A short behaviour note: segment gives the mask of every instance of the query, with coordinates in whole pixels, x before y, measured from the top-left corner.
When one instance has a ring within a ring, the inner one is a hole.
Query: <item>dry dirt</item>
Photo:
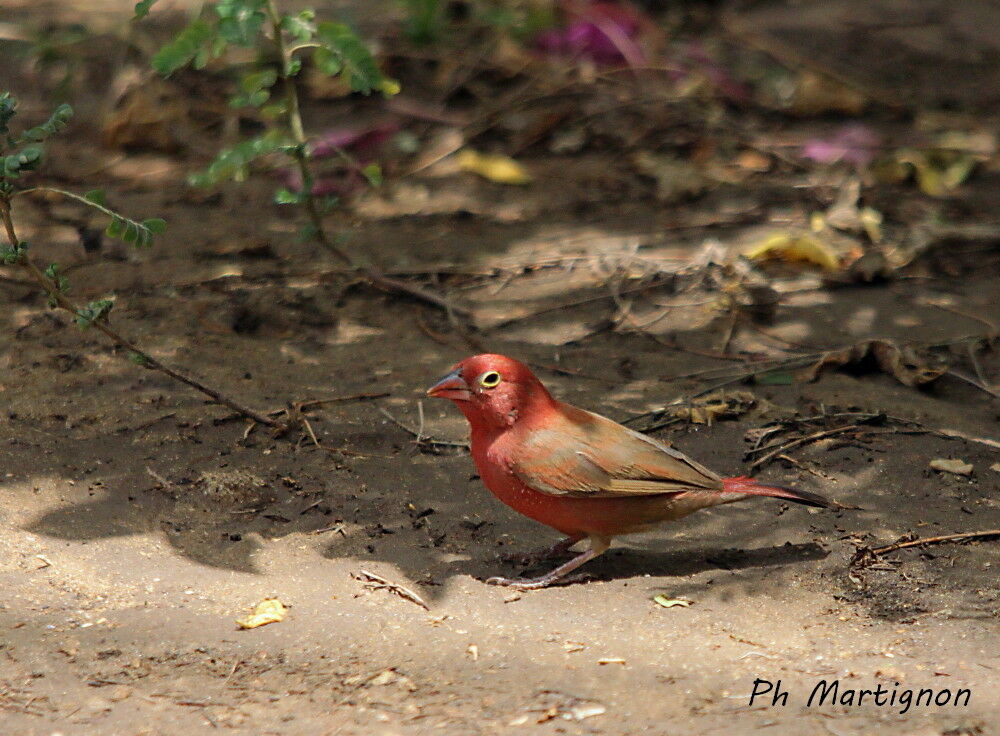
[[[499,556],[545,547],[558,537],[491,499],[462,449],[425,452],[382,411],[436,439],[464,440],[464,425],[451,405],[422,398],[425,386],[474,349],[439,311],[344,280],[311,246],[296,241],[293,215],[269,203],[270,183],[255,182],[208,197],[179,183],[199,160],[104,150],[86,125],[77,125],[51,157],[61,185],[82,190],[101,184],[121,211],[168,219],[170,232],[150,251],[85,253],[71,227],[42,225],[28,206],[17,223],[39,252],[66,265],[80,298],[117,293],[114,324],[165,360],[183,366],[259,409],[280,409],[290,401],[342,398],[308,414],[328,452],[301,437],[273,438],[164,377],[123,362],[92,332],[79,332],[28,288],[0,280],[0,724],[3,736],[78,734],[655,734],[942,735],[995,733],[1000,719],[1000,547],[995,540],[901,550],[864,569],[850,566],[857,547],[888,544],[909,533],[922,537],[1000,528],[996,446],[882,425],[883,433],[807,445],[759,471],[765,479],[821,492],[859,510],[829,512],[761,500],[702,512],[656,533],[625,539],[587,568],[590,580],[521,594],[483,584],[486,577],[523,571]],[[522,156],[537,180],[522,191],[453,176],[424,185],[479,204],[419,217],[340,215],[348,249],[392,269],[493,274],[496,264],[527,258],[690,257],[706,237],[737,238],[735,230],[675,227],[736,209],[768,222],[787,213],[796,181],[768,176],[667,210],[611,151],[563,159],[542,151]],[[701,353],[719,352],[729,321],[711,312],[695,329],[673,323],[662,332],[688,349],[670,349],[645,334],[607,329],[616,304],[604,298],[471,335],[474,344],[530,362],[558,397],[620,420],[703,389],[719,378],[678,376],[734,365]],[[981,245],[954,245],[928,258],[929,267],[883,284],[789,292],[765,333],[740,325],[727,346],[730,352],[782,354],[781,345],[840,346],[872,337],[940,343],[983,332],[1000,320],[1000,259]],[[1000,402],[952,374],[915,390],[880,372],[827,370],[814,382],[735,384],[757,400],[750,412],[709,426],[681,423],[655,433],[725,475],[746,473],[747,431],[782,417],[842,411],[878,412],[996,442]],[[571,294],[567,284],[582,274],[560,268],[438,282],[451,298],[492,310]],[[847,688],[969,688],[971,702],[960,707],[805,706],[811,689],[824,678]],[[976,195],[951,210],[968,223],[994,218],[1000,174],[976,179]],[[286,621],[238,632],[233,620],[270,595],[290,606]],[[788,704],[747,703],[756,677],[781,682]],[[366,570],[418,592],[430,610],[357,578]],[[975,466],[969,478],[929,470],[933,458],[960,458]],[[985,376],[1000,376],[998,353],[983,351],[977,359]],[[948,353],[962,375],[973,374],[964,345]],[[651,600],[658,594],[692,601],[689,607],[662,608]],[[882,209],[909,206],[887,193]]]

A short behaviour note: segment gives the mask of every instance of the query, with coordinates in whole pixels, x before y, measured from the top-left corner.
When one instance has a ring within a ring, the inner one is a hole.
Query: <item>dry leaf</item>
[[[733,418],[743,414],[755,405],[756,399],[752,393],[747,391],[733,391],[729,392],[719,391],[704,396],[694,400],[687,406],[668,407],[669,413],[679,419],[686,420],[696,424],[712,424],[714,420],[721,418]]]
[[[833,113],[839,113],[854,116],[862,112],[867,104],[867,98],[861,91],[827,75],[808,70],[799,71],[792,103],[792,111],[803,116],[812,116]]]
[[[933,197],[941,197],[948,196],[966,180],[976,165],[976,159],[967,153],[955,151],[939,151],[934,149],[927,151],[903,150],[896,154],[896,159],[899,163],[910,166],[914,169],[915,178],[920,189],[926,194]]]
[[[267,598],[257,604],[250,615],[237,619],[236,624],[241,629],[250,629],[259,627],[268,624],[282,621],[285,617],[287,613],[286,607],[276,598]]]
[[[990,470],[996,472],[1000,473],[1000,462],[997,462],[990,466]]]
[[[676,598],[668,598],[666,595],[660,594],[653,597],[652,601],[664,608],[681,607],[690,607],[694,601]]]
[[[817,380],[823,369],[828,366],[858,365],[871,358],[880,370],[894,377],[902,384],[913,387],[929,383],[940,377],[945,371],[944,367],[929,366],[926,361],[918,357],[912,348],[908,347],[901,348],[888,340],[867,340],[842,350],[826,353],[806,374],[805,379],[811,381]]]
[[[521,185],[529,184],[531,177],[521,165],[509,157],[499,154],[484,154],[471,149],[464,149],[457,154],[457,162],[461,170],[476,174],[491,181],[504,184]]]
[[[722,418],[735,418],[749,411],[756,403],[756,397],[750,391],[724,391],[720,390],[681,404],[668,405],[644,415],[651,423],[632,425],[637,431],[649,431],[649,426],[662,427],[671,420],[711,425],[715,420]]]
[[[940,472],[946,472],[958,475],[969,476],[973,470],[973,465],[959,459],[950,459],[938,458],[930,461],[929,466],[933,469]]]
[[[746,258],[757,261],[777,259],[792,262],[804,262],[813,264],[830,271],[837,270],[839,264],[834,252],[826,245],[814,236],[805,234],[799,235],[794,235],[787,233],[774,233],[743,253]]]

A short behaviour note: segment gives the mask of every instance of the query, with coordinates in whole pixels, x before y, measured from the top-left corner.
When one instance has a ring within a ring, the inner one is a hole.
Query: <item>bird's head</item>
[[[473,426],[490,426],[500,428],[513,425],[515,421],[553,403],[553,399],[527,366],[513,359],[497,354],[481,354],[466,359],[456,364],[448,374],[427,391],[428,396],[450,399],[456,404]]]

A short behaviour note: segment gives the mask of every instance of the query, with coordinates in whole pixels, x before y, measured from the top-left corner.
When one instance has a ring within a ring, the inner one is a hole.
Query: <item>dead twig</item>
[[[907,540],[868,550],[872,555],[881,555],[901,549],[934,544],[960,542],[975,539],[984,539],[996,537],[1000,537],[1000,529],[953,534]]]
[[[354,401],[362,401],[386,397],[391,394],[388,392],[378,392],[376,393],[365,393],[352,395],[341,397],[335,397],[324,399],[291,402],[291,411],[305,411],[320,406],[333,403],[340,403]],[[267,411],[268,416],[274,417],[289,413],[290,408],[283,408]]]
[[[782,444],[777,448],[758,458],[750,465],[750,472],[780,455],[784,454],[789,450],[831,436],[858,429],[858,424],[852,424],[814,433]],[[760,451],[768,448],[760,448]]]
[[[378,407],[378,411],[391,421],[394,424],[402,429],[415,438],[415,442],[420,448],[446,447],[468,449],[470,446],[468,442],[461,442],[437,439],[430,436],[424,436],[421,429],[415,429],[404,423],[382,407]]]
[[[373,589],[385,589],[420,606],[425,610],[429,610],[428,606],[418,594],[406,587],[388,580],[383,577],[363,569],[353,576],[355,579],[364,582],[366,587]]]
[[[240,415],[267,426],[282,429],[283,425],[276,420],[241,404],[217,390],[206,385],[197,379],[161,362],[113,329],[107,321],[98,319],[90,322],[93,327],[104,335],[117,347],[125,350],[125,356],[140,367],[159,371],[207,396],[215,403],[226,406]],[[21,254],[16,262],[30,274],[37,286],[41,287],[54,305],[78,318],[84,313],[34,261],[29,255]],[[9,206],[6,202],[0,200],[0,215],[10,243],[16,247],[20,241],[15,230]]]
[[[444,297],[420,286],[406,281],[388,276],[378,271],[361,269],[357,272],[360,277],[375,287],[388,292],[402,294],[443,310],[448,314],[468,318],[472,315],[470,310],[452,303]]]

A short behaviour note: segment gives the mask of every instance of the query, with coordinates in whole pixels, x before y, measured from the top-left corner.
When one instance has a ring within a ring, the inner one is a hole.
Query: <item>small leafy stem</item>
[[[283,424],[275,419],[240,404],[216,390],[207,386],[196,379],[162,363],[101,320],[88,320],[89,325],[101,332],[118,347],[127,351],[126,355],[133,362],[145,368],[157,370],[211,398],[215,402],[259,423],[276,428],[284,428]],[[36,282],[46,293],[55,306],[72,314],[78,319],[86,315],[85,311],[61,290],[58,283],[46,274],[27,253],[21,252],[16,263],[26,269]],[[19,243],[11,215],[9,198],[0,195],[0,217],[10,243]]]
[[[288,126],[295,144],[291,152],[302,179],[302,201],[311,223],[316,240],[324,248],[348,266],[352,266],[352,261],[346,253],[332,242],[325,230],[321,213],[313,192],[314,177],[308,162],[307,143],[301,116],[297,86],[293,77],[289,72],[293,59],[295,48],[289,49],[286,44],[281,23],[281,17],[274,0],[268,0],[265,9],[272,29],[273,41],[280,63],[279,77],[284,89],[286,104],[286,115]]]
[[[383,76],[369,50],[349,26],[336,22],[314,22],[315,14],[310,8],[293,15],[282,14],[278,0],[219,0],[205,5],[205,11],[154,55],[150,63],[164,77],[186,66],[201,70],[211,59],[223,57],[230,47],[254,48],[263,38],[277,56],[278,70],[267,65],[242,77],[238,93],[229,100],[234,107],[258,107],[263,117],[271,120],[262,134],[221,151],[205,171],[190,178],[196,185],[213,185],[227,178],[239,182],[246,180],[256,159],[280,152],[289,158],[299,181],[294,192],[282,188],[275,193],[275,201],[281,204],[295,204],[303,208],[308,221],[309,236],[361,280],[386,291],[401,293],[444,310],[450,315],[467,317],[469,311],[454,305],[441,296],[416,284],[385,276],[375,267],[356,265],[324,227],[323,217],[330,205],[314,192],[317,179],[302,119],[297,77],[303,66],[296,53],[310,49],[312,63],[320,73],[345,80],[353,91],[368,95],[375,91],[391,96],[399,91],[398,83]],[[333,147],[350,169],[360,172],[373,185],[382,173],[376,165],[363,166],[342,148]],[[283,93],[282,103],[265,105],[271,96],[271,88],[280,81]],[[141,0],[136,6],[136,18],[145,16],[155,0]]]

